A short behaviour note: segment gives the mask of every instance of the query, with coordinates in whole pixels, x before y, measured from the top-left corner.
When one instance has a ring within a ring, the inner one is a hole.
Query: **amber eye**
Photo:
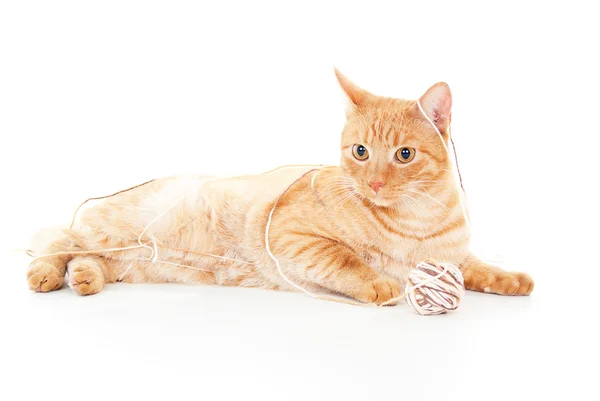
[[[362,145],[357,144],[353,146],[353,154],[355,158],[362,161],[367,159],[369,155],[367,149]]]
[[[414,157],[416,152],[414,148],[413,148],[403,147],[405,148],[400,148],[396,153],[396,157],[399,161],[403,163],[407,163],[413,160]]]

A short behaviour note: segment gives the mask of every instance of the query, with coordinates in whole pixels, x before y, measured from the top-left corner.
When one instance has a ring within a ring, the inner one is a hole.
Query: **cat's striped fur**
[[[442,139],[413,101],[379,97],[359,88],[336,71],[337,77],[349,100],[346,125],[342,133],[340,166],[312,171],[290,188],[280,200],[273,216],[270,231],[270,246],[287,276],[296,283],[314,292],[326,290],[365,302],[382,303],[398,295],[409,268],[428,258],[460,265],[468,289],[503,294],[525,295],[533,290],[533,282],[527,274],[506,272],[479,260],[469,253],[469,232],[446,148],[452,97],[446,83],[435,84],[420,100],[423,110],[441,133]],[[172,208],[148,228],[143,240],[156,242],[159,257],[156,263],[146,261],[151,251],[146,248],[88,255],[60,255],[37,260],[29,267],[28,280],[31,289],[44,292],[61,288],[66,269],[70,286],[80,294],[95,294],[106,284],[121,280],[127,282],[169,282],[215,284],[288,290],[293,289],[281,277],[265,250],[265,227],[270,210],[280,194],[309,168],[285,168],[263,175],[211,180],[200,178],[165,178],[107,199],[84,213],[78,223],[50,244],[44,251],[53,252],[116,248],[136,245],[140,233],[158,215],[176,202]],[[401,163],[394,154],[403,146],[415,150],[414,159],[408,163]],[[352,151],[357,144],[369,151],[367,160],[359,160]],[[179,267],[174,264],[190,265],[202,270]],[[221,256],[229,259],[219,259],[205,254]]]

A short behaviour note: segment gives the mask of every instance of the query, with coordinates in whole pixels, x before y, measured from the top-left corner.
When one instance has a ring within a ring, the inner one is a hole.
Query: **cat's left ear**
[[[424,112],[436,126],[440,132],[445,132],[450,124],[451,116],[452,97],[449,86],[444,82],[439,82],[434,85],[426,91],[426,92],[419,100]]]
[[[373,96],[371,93],[359,87],[342,74],[336,67],[334,70],[337,79],[341,87],[346,95],[348,101],[346,113],[349,115],[356,110],[360,108],[368,102],[369,98]]]

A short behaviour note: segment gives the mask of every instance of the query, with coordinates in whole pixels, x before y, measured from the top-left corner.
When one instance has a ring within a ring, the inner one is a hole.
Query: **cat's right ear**
[[[336,68],[334,68],[335,75],[341,87],[345,93],[348,101],[346,112],[347,115],[351,114],[354,111],[364,105],[369,97],[372,96],[368,91],[362,89],[356,85],[346,77]]]

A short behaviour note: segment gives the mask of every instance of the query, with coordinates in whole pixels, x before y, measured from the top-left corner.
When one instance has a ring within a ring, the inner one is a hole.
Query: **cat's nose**
[[[368,183],[375,192],[376,194],[384,184],[383,182],[379,181],[369,181]]]

